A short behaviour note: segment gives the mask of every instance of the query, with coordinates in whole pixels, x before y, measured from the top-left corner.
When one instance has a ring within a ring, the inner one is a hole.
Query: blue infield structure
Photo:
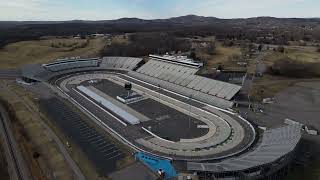
[[[158,157],[153,156],[140,152],[135,155],[137,159],[138,159],[154,171],[156,172],[161,169],[162,170],[165,172],[165,179],[168,179],[173,178],[177,176],[177,173],[170,160],[158,158]]]

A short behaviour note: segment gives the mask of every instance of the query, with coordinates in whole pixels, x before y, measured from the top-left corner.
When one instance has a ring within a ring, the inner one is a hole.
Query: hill
[[[81,20],[65,21],[28,21],[24,22],[4,21],[0,21],[0,47],[12,42],[24,40],[35,40],[40,37],[49,35],[56,36],[63,36],[81,34],[104,33],[127,33],[140,32],[163,31],[170,31],[179,36],[202,36],[213,35],[219,38],[228,38],[245,39],[255,41],[261,37],[273,36],[281,40],[273,43],[284,43],[282,39],[291,40],[309,40],[315,38],[320,39],[320,18],[285,18],[263,17],[259,17],[243,19],[221,19],[213,17],[207,17],[192,15],[187,16],[175,17],[167,19],[155,19],[149,20],[134,18],[124,18],[113,20],[85,21]]]

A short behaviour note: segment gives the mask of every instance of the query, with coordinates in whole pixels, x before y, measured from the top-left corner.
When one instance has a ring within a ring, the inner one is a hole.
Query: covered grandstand
[[[104,67],[119,69],[126,70],[132,70],[137,67],[137,66],[142,60],[141,58],[125,57],[103,57],[101,62],[101,66]]]
[[[165,61],[160,58],[155,58],[158,56],[151,56],[149,61],[144,65],[136,71],[130,71],[128,74],[131,76],[136,78],[172,91],[177,92],[185,96],[193,98],[215,106],[220,107],[225,109],[233,106],[232,98],[241,90],[241,86],[224,82],[211,79],[195,75],[198,70],[199,70],[199,66],[193,66],[177,61]]]
[[[209,172],[218,174],[221,173],[233,173],[237,172],[248,173],[254,173],[256,177],[258,175],[262,175],[266,173],[264,170],[268,169],[271,170],[277,170],[271,168],[278,168],[286,164],[292,155],[301,138],[301,126],[297,125],[288,125],[290,126],[280,127],[275,129],[271,129],[264,132],[261,142],[251,151],[241,156],[229,159],[227,159],[217,163],[209,163],[187,162],[187,168],[189,171],[204,172]]]
[[[135,69],[142,60],[141,58],[123,57],[106,57],[102,58],[74,59],[69,59],[57,60],[51,63],[43,64],[41,65],[37,64],[33,64],[26,66],[22,68],[22,77],[28,79],[39,81],[48,81],[53,78],[62,75],[76,72],[91,71],[101,70],[122,71],[127,71]]]
[[[72,69],[86,67],[98,67],[99,65],[99,59],[97,58],[94,58],[90,59],[71,59],[61,60],[46,64],[43,64],[42,66],[50,71],[54,72],[61,71],[69,69]]]

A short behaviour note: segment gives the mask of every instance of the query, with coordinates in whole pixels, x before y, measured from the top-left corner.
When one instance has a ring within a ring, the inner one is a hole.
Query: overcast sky
[[[116,19],[124,17],[134,17],[148,19],[173,17],[191,14],[206,16],[212,16],[220,18],[241,18],[263,16],[286,17],[320,17],[320,0],[0,0],[0,20],[4,21],[21,20],[73,20],[77,19],[88,20],[97,20]]]

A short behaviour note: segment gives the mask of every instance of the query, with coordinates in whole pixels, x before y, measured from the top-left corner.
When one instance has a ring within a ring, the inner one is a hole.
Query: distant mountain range
[[[113,20],[109,20],[87,21],[83,20],[61,21],[0,21],[0,28],[9,28],[17,26],[26,25],[59,24],[96,24],[119,25],[152,25],[191,26],[201,26],[210,25],[223,24],[235,26],[241,26],[245,25],[254,26],[259,26],[267,28],[270,27],[298,26],[316,26],[320,25],[320,18],[286,18],[264,17],[245,18],[231,19],[221,19],[214,17],[208,17],[192,15],[185,16],[175,17],[167,19],[158,19],[148,20],[136,18],[124,18]]]
[[[244,39],[258,42],[269,43],[284,44],[290,40],[310,40],[315,39],[320,40],[320,18],[284,18],[264,17],[229,19],[223,19],[212,17],[207,17],[192,15],[183,16],[166,19],[157,19],[149,20],[134,18],[123,18],[115,20],[83,21],[85,20],[59,21],[0,21],[0,48],[9,43],[13,42],[38,39],[43,36],[71,36],[80,34],[85,35],[97,33],[106,33],[117,34],[143,32],[169,32],[179,37],[202,36],[209,36],[213,35],[220,39]]]

